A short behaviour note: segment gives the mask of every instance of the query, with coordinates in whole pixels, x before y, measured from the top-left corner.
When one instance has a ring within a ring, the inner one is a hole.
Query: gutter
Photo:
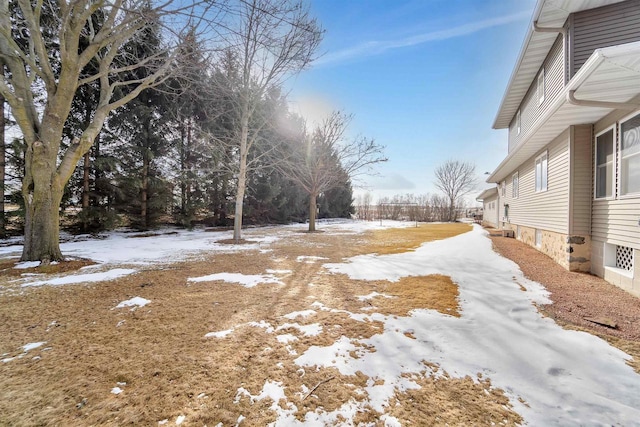
[[[566,40],[567,30],[567,29],[563,27],[542,27],[538,26],[538,22],[539,21],[535,20],[532,23],[532,27],[531,27],[533,32],[554,33],[561,33]]]
[[[621,102],[600,101],[596,100],[587,100],[579,99],[575,98],[575,94],[576,90],[569,90],[566,96],[566,99],[569,104],[577,106],[591,107],[604,108],[619,109],[628,110],[633,110],[640,107],[640,104]],[[580,86],[578,84],[578,89]]]

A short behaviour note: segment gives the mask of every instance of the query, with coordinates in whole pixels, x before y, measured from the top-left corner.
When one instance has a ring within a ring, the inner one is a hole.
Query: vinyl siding
[[[569,35],[573,58],[569,61],[570,65],[569,73],[572,78],[575,74],[597,48],[607,47],[640,40],[640,0],[630,0],[628,1],[575,13],[572,17],[572,24]]]
[[[510,174],[507,180],[507,192],[501,203],[509,204],[509,221],[513,226],[519,225],[567,234],[569,221],[569,176],[570,166],[569,145],[570,133],[568,129],[547,145],[548,159],[548,183],[546,192],[535,192],[535,159],[546,150],[541,151],[521,165],[517,170],[519,174],[519,196],[516,200],[512,196],[512,186],[511,177],[515,170]]]
[[[603,242],[635,248],[640,250],[640,197],[607,200],[592,200],[592,240],[596,242]],[[594,133],[598,133],[632,114],[631,112],[618,110],[610,114],[594,125]],[[620,126],[616,126],[616,146],[619,151],[618,130]],[[593,199],[593,184],[592,183],[591,193]],[[616,173],[619,174],[619,162]],[[620,189],[616,188],[616,196]],[[594,161],[592,153],[592,163]]]
[[[572,135],[570,146],[571,178],[570,187],[570,212],[571,220],[569,226],[569,234],[583,236],[588,236],[591,232],[592,167],[592,138],[591,125],[583,125],[581,126],[573,126],[570,131]]]
[[[498,227],[497,218],[498,220],[498,195],[496,194],[484,200],[483,201],[483,222],[494,227]]]
[[[509,127],[509,141],[508,146],[509,152],[521,142],[522,138],[533,126],[551,104],[556,97],[564,88],[565,76],[564,45],[562,35],[559,35],[551,49],[541,68],[544,68],[545,76],[545,95],[543,103],[539,106],[537,94],[537,77],[540,71],[540,69],[537,74],[522,102],[520,107],[521,115],[521,130],[518,136],[515,114]]]

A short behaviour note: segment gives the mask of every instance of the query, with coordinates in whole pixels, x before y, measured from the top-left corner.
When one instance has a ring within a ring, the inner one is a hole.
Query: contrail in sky
[[[396,40],[376,41],[370,41],[334,52],[330,52],[316,60],[314,65],[327,65],[341,62],[356,58],[379,55],[394,49],[413,46],[433,41],[444,40],[467,35],[472,34],[485,29],[503,25],[529,17],[531,11],[524,11],[519,13],[488,19],[462,25],[455,27],[437,31],[424,33]]]

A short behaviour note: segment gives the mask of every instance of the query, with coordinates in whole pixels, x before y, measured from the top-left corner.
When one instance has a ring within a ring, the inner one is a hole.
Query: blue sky
[[[372,138],[385,147],[388,162],[377,167],[379,175],[365,179],[366,189],[356,189],[356,195],[368,190],[375,198],[408,193],[421,194],[438,192],[433,184],[435,167],[449,159],[475,162],[480,182],[477,193],[487,186],[483,173],[494,169],[506,154],[507,132],[492,130],[492,124],[524,38],[536,0],[316,0],[311,2],[311,10],[327,31],[321,49],[322,55],[312,66],[290,81],[292,106],[313,122],[336,109],[355,114],[348,133]]]

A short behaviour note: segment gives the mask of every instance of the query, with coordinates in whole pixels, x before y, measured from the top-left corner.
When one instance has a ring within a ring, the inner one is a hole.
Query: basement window
[[[604,262],[605,268],[617,274],[631,278],[633,278],[634,266],[634,248],[621,245],[605,243],[604,248]]]
[[[542,230],[538,229],[536,229],[535,232],[535,245],[538,249],[539,248],[542,246]]]

